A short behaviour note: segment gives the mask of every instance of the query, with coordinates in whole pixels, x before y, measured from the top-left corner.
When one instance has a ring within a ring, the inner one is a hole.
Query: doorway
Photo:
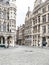
[[[46,37],[43,37],[42,40],[42,46],[46,46]]]

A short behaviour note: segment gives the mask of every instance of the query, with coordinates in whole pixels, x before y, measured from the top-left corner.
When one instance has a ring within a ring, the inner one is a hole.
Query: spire
[[[26,16],[27,14],[28,18],[30,14],[31,13],[30,8],[29,6],[28,9]]]
[[[30,7],[28,5],[28,11],[30,11]]]

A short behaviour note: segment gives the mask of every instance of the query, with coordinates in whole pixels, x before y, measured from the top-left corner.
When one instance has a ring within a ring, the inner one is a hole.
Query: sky
[[[16,27],[21,25],[25,23],[25,17],[28,10],[28,6],[29,6],[31,11],[33,11],[34,5],[35,0],[16,0],[17,11],[16,14],[17,12],[16,21]],[[43,0],[43,1],[44,1],[45,0]]]

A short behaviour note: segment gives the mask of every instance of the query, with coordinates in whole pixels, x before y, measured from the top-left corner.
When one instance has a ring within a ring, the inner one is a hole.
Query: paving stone
[[[0,49],[0,65],[49,65],[49,48],[40,48],[36,47],[38,48],[33,47],[35,48],[29,47],[23,47],[25,48],[21,47],[16,47],[18,48],[12,48],[6,49],[2,48],[4,49]]]

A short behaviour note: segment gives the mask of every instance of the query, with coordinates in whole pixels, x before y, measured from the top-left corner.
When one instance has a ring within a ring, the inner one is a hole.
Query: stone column
[[[33,45],[33,34],[31,40],[32,41],[31,44],[32,47]]]
[[[37,39],[36,46],[38,46],[38,36],[37,34]]]
[[[46,33],[48,33],[48,25],[46,25]]]
[[[47,48],[49,46],[48,41],[48,37],[46,37],[47,46],[46,44]]]
[[[5,37],[5,45],[6,49],[8,45],[7,41],[7,37]]]
[[[39,23],[38,19],[38,15],[37,18],[37,25]]]
[[[6,24],[6,33],[7,31],[7,22]]]
[[[40,48],[42,45],[42,36],[40,36]]]
[[[15,41],[13,36],[12,41],[12,45],[14,48]]]
[[[48,13],[46,16],[46,22],[48,22]]]
[[[37,27],[37,34],[38,32],[38,25]]]
[[[1,36],[1,44],[3,44],[3,38]]]
[[[1,31],[3,31],[3,24],[1,24]]]
[[[48,44],[47,42],[49,48],[49,38],[48,40]]]
[[[40,23],[42,23],[42,14],[40,17]]]
[[[48,25],[46,25],[46,34],[47,36],[48,32]],[[46,40],[47,44],[46,46],[48,46],[48,37],[46,36]]]
[[[33,19],[32,22],[32,32],[31,30],[32,38],[32,45],[31,43],[32,47],[34,45],[33,38],[33,33],[34,35],[33,30]]]

